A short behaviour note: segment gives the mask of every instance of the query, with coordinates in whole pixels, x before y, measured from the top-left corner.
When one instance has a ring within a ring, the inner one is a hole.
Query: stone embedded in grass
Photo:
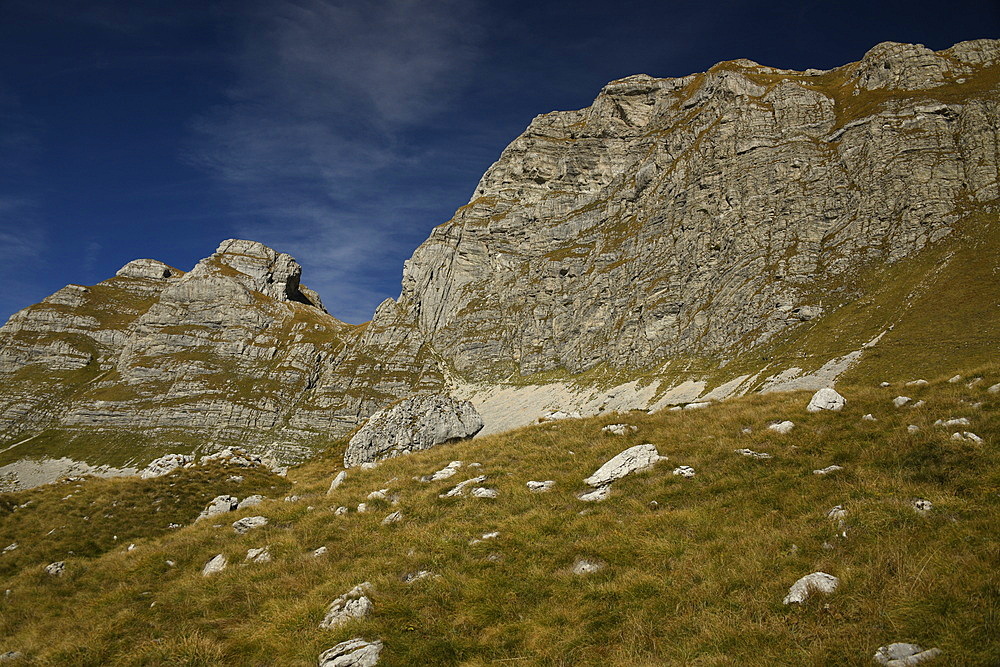
[[[838,465],[831,465],[824,468],[816,470],[813,470],[813,474],[818,475],[824,475],[829,474],[833,472],[838,471],[844,469]]]
[[[253,516],[251,517],[246,517],[233,522],[232,526],[235,532],[241,535],[245,534],[251,530],[268,524],[268,519],[263,516]]]
[[[998,383],[991,386],[986,390],[988,391],[986,392],[995,394],[1000,393],[1000,383]]]
[[[776,432],[780,434],[786,434],[790,432],[795,426],[793,422],[787,420],[779,422],[770,424],[768,427],[769,430]]]
[[[638,427],[633,425],[623,424],[611,424],[603,427],[602,432],[608,433],[614,435],[623,436],[637,431]]]
[[[347,514],[349,510],[346,506],[339,506],[334,510],[334,514],[337,516],[342,516]]]
[[[560,421],[570,419],[581,419],[581,414],[575,411],[570,412],[559,410],[550,410],[537,420],[540,423],[545,423],[555,421]]]
[[[888,387],[892,384],[886,381],[882,381],[879,386],[883,388],[887,388]]]
[[[832,521],[836,521],[841,522],[846,518],[847,512],[841,505],[837,505],[830,510],[827,514],[827,518]]]
[[[193,462],[193,456],[178,454],[168,454],[152,461],[146,468],[141,471],[139,475],[141,479],[147,479],[159,477],[167,474],[178,468],[186,466]]]
[[[914,387],[925,386],[929,384],[927,380],[920,379],[905,382],[905,386],[910,387]]]
[[[806,601],[812,593],[818,593],[829,594],[835,591],[840,583],[838,578],[832,575],[822,572],[814,572],[799,579],[792,585],[784,599],[782,604],[801,603]]]
[[[874,661],[886,667],[911,667],[935,658],[943,653],[938,647],[925,650],[918,645],[909,643],[893,643],[888,645],[879,647],[874,656]]]
[[[897,396],[892,402],[894,406],[898,408],[903,406],[910,402],[912,399],[908,397],[904,396]]]
[[[346,471],[340,471],[334,478],[331,482],[327,492],[328,495],[340,487],[346,478]]]
[[[926,405],[926,401],[921,399],[914,403],[910,406],[911,409],[915,409],[920,408]]]
[[[965,417],[961,417],[959,418],[954,418],[946,420],[940,419],[936,420],[934,423],[935,426],[951,427],[952,426],[966,426],[970,425],[969,419]]]
[[[51,576],[62,576],[65,570],[65,561],[57,561],[59,562],[54,562],[44,567],[44,571]]]
[[[412,583],[419,580],[427,578],[436,576],[432,572],[425,570],[421,570],[419,571],[413,572],[405,574],[402,579],[404,583]]]
[[[605,567],[605,563],[597,559],[590,559],[578,558],[572,567],[572,573],[578,575],[587,575],[597,572]]]
[[[585,484],[594,487],[603,487],[632,473],[650,468],[658,462],[667,458],[659,455],[655,446],[647,443],[628,448],[614,457],[604,464],[589,477],[583,480]]]
[[[438,496],[444,498],[449,497],[456,497],[464,495],[465,488],[469,486],[469,485],[481,483],[488,478],[484,475],[483,475],[465,480],[454,487],[444,494]]]
[[[234,483],[241,483],[244,481],[244,477],[239,475],[233,475],[229,477],[228,476],[227,481]]]
[[[907,430],[910,434],[911,433],[919,432],[920,430],[919,426],[911,424],[907,426]]]
[[[291,503],[297,502],[302,499],[302,496],[298,495],[289,495],[291,496],[286,496],[283,500],[284,502]]]
[[[367,504],[363,502],[358,504],[357,509],[356,508],[357,513],[363,513],[367,512],[368,508]]]
[[[948,380],[948,383],[955,384],[959,382],[963,379],[962,375],[958,374]]]
[[[746,448],[738,449],[733,451],[736,453],[746,457],[762,460],[772,458],[772,455],[767,453],[759,452]]]
[[[207,562],[202,571],[202,576],[206,577],[222,571],[227,567],[228,563],[227,558],[222,554],[218,554]]]
[[[952,440],[962,440],[977,443],[983,443],[983,439],[976,434],[971,432],[966,431],[964,432],[957,432],[952,435]]]
[[[386,516],[382,521],[382,525],[387,525],[399,522],[402,520],[402,513],[398,511],[395,511]]]
[[[328,553],[328,548],[325,546],[321,546],[312,552],[312,557],[317,558],[324,556]]]
[[[846,399],[834,389],[827,387],[819,390],[814,394],[807,406],[807,411],[812,413],[826,410],[833,411],[838,411],[842,409],[846,403]]]
[[[550,490],[555,484],[555,480],[547,480],[545,481],[528,481],[526,484],[527,488],[533,492],[545,492]]]
[[[577,498],[582,501],[587,502],[599,502],[608,498],[611,493],[611,484],[597,488],[592,491],[578,494]]]
[[[469,545],[473,545],[478,544],[486,540],[490,540],[498,538],[500,535],[500,533],[496,531],[493,532],[485,533],[479,538],[475,538],[469,541]]]
[[[493,499],[498,497],[499,493],[496,489],[481,487],[477,487],[471,490],[471,494],[473,497],[482,498]]]
[[[965,385],[969,388],[972,388],[979,384],[983,379],[982,377],[977,377],[973,379],[969,382]]]
[[[250,507],[255,506],[261,503],[266,497],[262,495],[257,494],[246,497],[237,504],[237,509],[244,509]]]
[[[2,553],[7,553],[16,550],[19,546],[18,542],[14,542],[9,545],[3,549]]]
[[[681,476],[686,478],[690,478],[695,476],[695,471],[692,467],[688,466],[679,466],[673,470],[672,474],[676,476]]]
[[[371,492],[366,496],[367,500],[387,500],[389,491],[390,489],[386,488]]]
[[[914,510],[920,513],[927,513],[931,511],[932,507],[931,501],[924,499],[916,499],[912,501],[912,506]]]
[[[214,498],[201,513],[196,520],[200,520],[206,518],[235,510],[238,506],[238,498],[228,495],[221,495]]]
[[[22,653],[15,651],[8,651],[0,654],[0,662],[7,661],[13,661],[18,660],[23,657]]]
[[[363,582],[335,600],[329,605],[326,615],[319,625],[322,630],[337,627],[353,619],[361,618],[369,614],[373,608],[373,604],[366,594],[372,585],[368,582]]]
[[[706,408],[714,404],[710,401],[704,401],[702,402],[694,402],[686,404],[683,407],[684,410],[689,410]]]
[[[360,638],[354,638],[349,640],[342,642],[320,654],[318,661],[318,667],[374,667],[378,662],[383,645],[381,641],[369,642]]]
[[[272,561],[272,557],[267,546],[260,548],[254,548],[248,549],[245,561],[256,563],[266,563]]]
[[[875,417],[870,413],[864,415],[861,419],[864,421],[870,421],[872,422],[877,421]]]
[[[458,469],[462,467],[463,463],[462,461],[452,461],[446,466],[428,476],[421,477],[420,482],[432,482],[450,478],[457,473]]]

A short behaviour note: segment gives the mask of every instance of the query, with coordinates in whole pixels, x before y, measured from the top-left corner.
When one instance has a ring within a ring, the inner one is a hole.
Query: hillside
[[[394,459],[371,470],[350,469],[341,487],[328,491],[343,452],[342,442],[281,478],[258,468],[182,468],[161,478],[74,481],[0,496],[0,545],[19,543],[0,558],[0,651],[18,651],[26,664],[314,665],[321,652],[351,637],[383,642],[380,665],[446,664],[639,665],[708,664],[870,664],[877,647],[899,641],[942,650],[941,664],[989,665],[1000,656],[997,628],[1000,456],[1000,367],[953,367],[923,384],[841,383],[847,406],[840,412],[807,413],[808,392],[750,395],[698,410],[620,413],[541,424]],[[582,480],[617,453],[650,442],[666,460],[614,482],[612,495],[602,502],[581,502]],[[318,627],[332,601],[367,580],[371,612],[327,630]],[[796,579],[819,570],[839,578],[837,590],[796,604],[781,602]],[[192,522],[206,501],[219,494],[246,496],[256,492],[270,498],[251,508]],[[440,497],[458,483],[479,475],[499,497]],[[231,523],[251,514],[266,517],[269,523],[239,536]],[[455,460],[464,462],[449,479],[419,481]],[[218,553],[228,558],[228,568],[205,577],[201,570]],[[245,562],[247,550],[267,547],[271,562]],[[622,437],[601,430],[614,422],[638,427]],[[531,480],[555,482],[547,492],[531,492],[525,484]],[[767,428],[780,419],[795,422],[787,435]],[[65,561],[60,577],[43,570],[52,561]],[[737,448],[770,454],[769,460],[740,455]],[[693,478],[672,474],[680,465],[694,468]],[[599,569],[576,575],[582,559]],[[936,421],[966,418],[969,424],[936,425]],[[897,408],[892,400],[901,394],[912,400]],[[834,464],[841,470],[813,474]]]
[[[682,78],[627,77],[606,85],[589,108],[540,115],[506,148],[453,219],[435,228],[404,266],[400,298],[385,300],[367,324],[351,326],[328,315],[317,295],[301,284],[301,267],[288,255],[251,241],[229,240],[186,273],[153,260],[137,260],[97,286],[72,285],[14,315],[0,330],[0,483],[17,489],[101,466],[103,475],[132,471],[164,453],[203,453],[236,444],[286,463],[300,462],[357,428],[374,412],[415,393],[447,393],[472,400],[487,423],[483,435],[529,424],[550,409],[593,415],[615,410],[654,409],[769,391],[815,389],[841,381],[898,380],[991,362],[998,346],[998,163],[1000,127],[1000,41],[976,39],[936,53],[918,45],[883,42],[855,62],[827,71],[790,71],[737,59]]]

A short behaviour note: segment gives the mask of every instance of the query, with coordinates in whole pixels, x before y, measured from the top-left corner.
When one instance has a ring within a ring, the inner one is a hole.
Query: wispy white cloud
[[[378,267],[388,263],[398,277],[401,249],[413,248],[412,217],[426,210],[419,189],[398,186],[397,176],[419,168],[426,156],[405,137],[438,117],[472,79],[482,32],[477,3],[463,0],[378,0],[360,3],[325,0],[274,0],[258,4],[244,19],[244,41],[232,60],[238,76],[224,103],[198,119],[188,159],[214,175],[229,190],[234,204],[234,233],[260,240],[296,255],[306,267],[305,281],[320,291],[334,314],[356,321],[367,319],[385,290],[373,286]]]

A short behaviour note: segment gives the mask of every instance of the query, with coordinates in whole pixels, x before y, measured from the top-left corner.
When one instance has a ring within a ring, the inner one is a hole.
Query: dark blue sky
[[[133,258],[152,257],[186,270],[227,237],[254,238],[295,256],[304,267],[304,282],[320,292],[332,314],[353,323],[367,320],[379,301],[398,294],[402,263],[433,228],[467,201],[482,173],[537,113],[588,106],[605,82],[641,71],[656,76],[682,76],[740,56],[783,68],[829,68],[859,59],[868,48],[884,40],[919,42],[937,50],[966,39],[1000,36],[1000,3],[987,0],[939,2],[585,2],[484,2],[452,0],[163,0],[0,0],[0,320],[71,282],[93,285]]]

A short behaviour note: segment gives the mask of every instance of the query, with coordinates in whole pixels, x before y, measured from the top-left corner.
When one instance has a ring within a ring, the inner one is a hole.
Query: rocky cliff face
[[[484,175],[468,204],[432,233],[405,265],[401,296],[384,302],[367,325],[348,326],[327,314],[315,293],[300,285],[301,268],[292,258],[254,242],[230,240],[187,273],[152,260],[137,260],[94,287],[71,285],[13,317],[0,331],[0,446],[15,447],[0,458],[35,452],[79,453],[94,460],[143,463],[158,453],[239,442],[292,459],[306,455],[309,445],[345,435],[372,413],[410,394],[450,390],[473,397],[491,430],[528,421],[550,406],[590,410],[661,406],[767,387],[785,387],[809,366],[825,371],[816,382],[827,385],[895,322],[888,315],[869,327],[843,325],[845,309],[872,296],[871,277],[942,243],[955,230],[996,220],[1000,155],[1000,41],[976,40],[939,52],[908,44],[880,43],[859,62],[828,71],[789,72],[744,60],[721,63],[705,73],[674,79],[637,75],[609,83],[588,109],[539,115]],[[830,349],[785,354],[815,359],[774,365],[775,348],[819,328],[834,332]],[[514,396],[508,383],[553,386],[553,380],[574,380],[577,390]],[[620,388],[593,390],[580,385],[596,373],[613,374]]]

